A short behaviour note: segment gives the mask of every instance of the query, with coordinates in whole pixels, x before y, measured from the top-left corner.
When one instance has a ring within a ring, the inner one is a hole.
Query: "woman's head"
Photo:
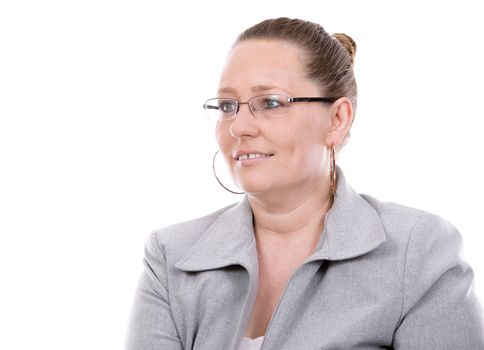
[[[322,26],[313,22],[287,18],[278,18],[263,21],[249,28],[239,35],[233,46],[245,41],[256,39],[267,39],[284,41],[296,44],[302,51],[307,77],[312,80],[329,95],[339,97],[346,96],[352,101],[354,113],[357,105],[357,86],[353,70],[354,57],[356,53],[356,44],[352,38],[342,33],[329,35]]]
[[[252,101],[252,111],[247,104],[240,104],[235,118],[218,122],[216,130],[217,141],[236,183],[247,192],[261,193],[274,190],[279,193],[312,191],[325,185],[329,180],[329,150],[333,145],[336,150],[341,147],[351,127],[356,99],[356,87],[352,67],[352,57],[336,39],[328,35],[320,25],[305,21],[282,18],[262,22],[248,29],[238,37],[228,57],[220,79],[218,97],[245,102]],[[262,99],[263,106],[271,109],[277,104],[277,115],[268,117],[254,106],[254,97],[268,94],[292,98],[303,97],[333,97],[336,101],[332,103],[312,102],[301,102],[289,103],[282,108],[272,97],[268,100]],[[242,160],[237,157],[239,152],[261,153],[267,156],[256,160]],[[354,54],[355,46],[350,38],[342,34],[335,37],[346,38]]]

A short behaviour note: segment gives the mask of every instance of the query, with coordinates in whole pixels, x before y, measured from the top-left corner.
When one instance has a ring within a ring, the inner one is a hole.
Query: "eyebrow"
[[[255,92],[261,92],[270,90],[274,89],[278,89],[282,90],[282,89],[275,86],[265,85],[260,84],[251,88],[252,91]],[[236,94],[236,89],[229,87],[223,87],[218,90],[219,95],[220,94],[227,93],[232,94]]]

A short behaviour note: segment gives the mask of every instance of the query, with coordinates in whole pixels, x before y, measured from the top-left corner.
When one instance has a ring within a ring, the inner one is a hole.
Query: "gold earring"
[[[245,194],[245,192],[239,192],[233,191],[229,189],[225,186],[222,183],[219,179],[216,173],[215,168],[215,161],[216,157],[219,152],[218,150],[217,150],[214,155],[212,165],[213,172],[215,176],[216,179],[221,186],[226,190],[232,193],[237,194]]]
[[[330,185],[333,196],[336,194],[336,169],[335,158],[334,147],[332,144],[330,151]]]

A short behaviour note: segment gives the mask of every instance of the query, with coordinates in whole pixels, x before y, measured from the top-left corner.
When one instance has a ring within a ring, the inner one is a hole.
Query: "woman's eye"
[[[272,109],[277,108],[282,106],[281,102],[275,99],[265,99],[263,102],[263,108],[268,109]]]
[[[235,110],[235,105],[233,102],[225,101],[220,103],[219,108],[221,111],[225,113],[232,112]]]

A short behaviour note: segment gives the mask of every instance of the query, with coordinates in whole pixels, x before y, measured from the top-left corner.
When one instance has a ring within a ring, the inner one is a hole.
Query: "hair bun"
[[[335,38],[335,39],[341,43],[348,52],[351,58],[352,62],[353,63],[354,63],[357,46],[354,40],[349,36],[343,33],[335,33],[331,35]]]

